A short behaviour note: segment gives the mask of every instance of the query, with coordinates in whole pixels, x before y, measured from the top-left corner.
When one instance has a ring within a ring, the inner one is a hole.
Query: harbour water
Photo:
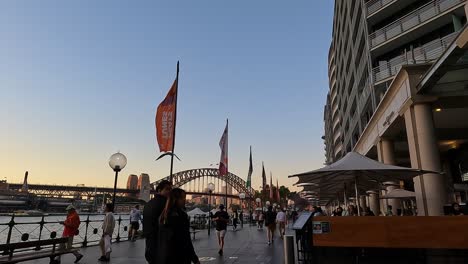
[[[28,237],[26,241],[30,241],[50,239],[55,231],[56,237],[61,237],[63,230],[63,225],[59,224],[66,219],[66,215],[49,215],[45,216],[14,216],[14,225],[10,228],[9,224],[12,220],[12,216],[0,216],[0,244],[4,244],[8,242],[8,236],[11,228],[11,233],[9,243],[21,242],[28,233]],[[77,246],[81,246],[85,240],[88,245],[96,244],[100,239],[102,235],[102,221],[105,215],[99,214],[93,214],[91,215],[80,215],[81,222],[79,230],[79,234],[75,237],[74,242]],[[121,215],[116,215],[116,226],[113,237],[114,240],[118,238],[123,239],[128,238],[129,214],[123,214]]]

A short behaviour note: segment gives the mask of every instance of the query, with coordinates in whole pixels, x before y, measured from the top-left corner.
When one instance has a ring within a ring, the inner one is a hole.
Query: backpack
[[[275,222],[276,218],[275,214],[272,212],[267,212],[266,214],[265,225],[267,225],[267,226]]]

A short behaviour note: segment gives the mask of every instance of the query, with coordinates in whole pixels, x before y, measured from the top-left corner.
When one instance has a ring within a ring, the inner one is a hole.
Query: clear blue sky
[[[107,163],[109,155],[119,150],[127,156],[128,163],[118,184],[124,185],[128,174],[149,173],[152,181],[168,175],[169,160],[154,162],[159,153],[156,145],[154,123],[155,109],[167,92],[174,79],[177,59],[181,64],[176,152],[183,162],[176,162],[175,171],[203,167],[219,161],[219,142],[227,117],[230,121],[230,171],[246,179],[249,145],[253,147],[254,169],[253,185],[256,189],[261,183],[261,161],[283,185],[291,185],[295,180],[287,179],[288,175],[321,167],[324,161],[323,130],[323,107],[328,88],[327,73],[327,58],[332,26],[333,1],[295,1],[249,0],[229,1],[210,0],[192,1],[1,1],[0,6],[0,147],[0,179],[5,177],[12,182],[21,182],[25,170],[29,170],[31,183],[78,184],[112,186],[113,174]]]

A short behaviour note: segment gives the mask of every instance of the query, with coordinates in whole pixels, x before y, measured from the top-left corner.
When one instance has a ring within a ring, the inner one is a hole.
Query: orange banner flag
[[[157,139],[160,151],[161,152],[173,152],[174,134],[175,130],[177,94],[178,80],[176,79],[164,100],[160,104],[157,109],[156,118],[155,117]]]

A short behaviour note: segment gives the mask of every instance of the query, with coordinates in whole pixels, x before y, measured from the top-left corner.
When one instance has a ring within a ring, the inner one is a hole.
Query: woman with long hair
[[[186,198],[186,192],[182,189],[176,188],[171,190],[164,209],[159,220],[159,237],[157,263],[167,264],[172,263],[189,264],[193,262],[197,264],[200,263],[198,257],[195,252],[190,236],[190,225],[188,216],[184,210]]]

